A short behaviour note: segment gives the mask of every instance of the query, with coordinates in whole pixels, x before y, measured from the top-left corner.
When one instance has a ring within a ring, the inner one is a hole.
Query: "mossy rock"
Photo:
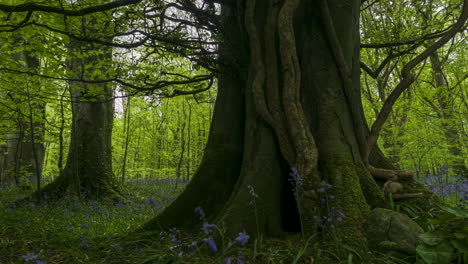
[[[369,246],[369,248],[378,251],[385,253],[393,253],[396,255],[416,255],[416,248],[420,241],[418,236],[424,232],[422,228],[419,225],[406,215],[387,209],[381,208],[377,208],[372,210],[370,215],[367,219],[366,228],[366,234]]]

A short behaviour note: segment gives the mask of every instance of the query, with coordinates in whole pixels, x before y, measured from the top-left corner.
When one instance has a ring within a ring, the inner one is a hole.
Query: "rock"
[[[369,248],[378,251],[385,253],[397,253],[397,255],[416,255],[416,248],[420,240],[418,236],[425,231],[416,223],[412,219],[405,215],[388,209],[377,208],[372,210],[370,215],[367,220],[366,227],[366,234],[369,246]]]

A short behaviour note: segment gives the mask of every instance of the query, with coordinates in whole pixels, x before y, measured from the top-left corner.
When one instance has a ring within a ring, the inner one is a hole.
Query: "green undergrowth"
[[[215,226],[200,220],[200,232],[189,233],[175,229],[158,232],[150,232],[140,233],[135,231],[169,204],[184,187],[186,183],[177,183],[173,180],[132,181],[122,186],[126,194],[125,199],[112,204],[96,201],[85,201],[72,197],[54,201],[44,200],[39,203],[32,200],[21,206],[15,206],[15,201],[31,194],[13,187],[0,186],[0,264],[20,263],[47,264],[64,263],[142,263],[168,264],[183,263],[212,263],[229,264],[256,263],[260,264],[273,263],[316,263],[320,264],[337,263],[409,263],[389,256],[373,252],[361,253],[346,245],[334,241],[318,244],[312,239],[303,238],[298,234],[288,235],[287,239],[249,239],[248,234],[240,234],[236,237],[227,237],[222,226]]]

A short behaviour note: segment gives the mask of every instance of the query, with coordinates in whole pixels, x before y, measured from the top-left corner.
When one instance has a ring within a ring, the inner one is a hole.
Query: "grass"
[[[327,263],[406,263],[400,260],[370,252],[364,256],[353,253],[352,249],[332,241],[327,244],[317,244],[298,234],[293,234],[287,239],[282,240],[261,238],[248,242],[248,233],[235,237],[225,237],[223,227],[217,227],[206,222],[200,225],[202,232],[190,234],[173,229],[161,232],[136,233],[132,232],[157,214],[174,199],[186,185],[169,179],[146,181],[129,180],[124,186],[125,191],[129,194],[125,201],[112,204],[95,201],[81,201],[72,197],[56,201],[47,201],[40,204],[31,201],[22,207],[14,207],[13,202],[30,194],[15,187],[0,186],[0,264],[19,263],[47,264],[64,263],[94,263],[98,264],[125,263],[217,263],[227,264],[256,263],[260,264],[273,263]],[[202,210],[196,210],[199,215],[204,219]],[[218,238],[215,242],[212,237]]]

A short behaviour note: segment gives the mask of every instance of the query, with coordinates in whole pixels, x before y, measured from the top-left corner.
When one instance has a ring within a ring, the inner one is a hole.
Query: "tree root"
[[[419,197],[423,195],[423,193],[422,192],[412,193],[406,193],[402,192],[403,190],[403,186],[401,183],[394,181],[387,181],[383,186],[383,190],[385,195],[392,194],[392,198],[398,200],[410,198]]]
[[[390,170],[390,169],[375,168],[375,167],[369,165],[367,168],[373,177],[379,179],[384,179],[390,181],[396,181],[402,178],[411,179],[413,176],[413,172],[409,171]]]

